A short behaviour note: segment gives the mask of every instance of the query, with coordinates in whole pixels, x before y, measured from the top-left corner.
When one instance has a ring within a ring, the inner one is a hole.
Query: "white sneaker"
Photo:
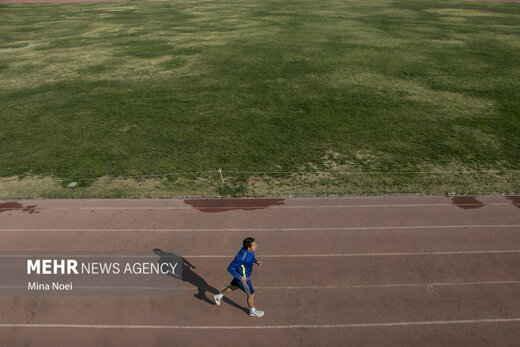
[[[213,297],[216,304],[217,305],[219,306],[221,303],[221,299],[218,294],[216,295],[213,296]]]
[[[217,306],[220,306],[220,300],[221,300],[223,299],[219,297],[217,293],[216,295],[213,295],[213,300],[215,300],[215,304],[217,304]]]
[[[262,317],[264,315],[264,311],[256,310],[254,312],[250,312],[249,315],[253,317]]]

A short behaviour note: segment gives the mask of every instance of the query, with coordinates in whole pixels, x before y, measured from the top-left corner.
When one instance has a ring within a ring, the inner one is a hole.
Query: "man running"
[[[254,263],[262,267],[262,262],[256,260],[255,256],[255,252],[257,245],[254,238],[249,237],[243,240],[243,247],[237,254],[229,266],[227,270],[234,277],[230,284],[218,294],[214,295],[215,304],[220,305],[222,298],[227,294],[239,288],[247,294],[247,301],[250,311],[249,315],[255,317],[263,317],[264,311],[256,310],[254,306],[254,289],[250,279]]]

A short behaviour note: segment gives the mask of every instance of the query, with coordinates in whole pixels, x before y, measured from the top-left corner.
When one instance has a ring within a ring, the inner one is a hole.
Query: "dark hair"
[[[248,249],[252,244],[255,240],[255,239],[251,237],[247,237],[247,238],[243,240],[243,247],[246,249]]]

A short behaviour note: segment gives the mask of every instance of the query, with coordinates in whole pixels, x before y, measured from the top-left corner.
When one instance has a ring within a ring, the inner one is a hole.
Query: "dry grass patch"
[[[35,176],[20,178],[16,177],[0,178],[0,198],[5,199],[42,198],[152,198],[185,197],[194,196],[199,197],[218,196],[216,187],[208,184],[203,181],[191,178],[180,178],[172,182],[165,178],[149,178],[143,179],[102,177],[92,182],[87,186],[81,184],[76,188],[67,188],[62,180],[52,177],[36,177]]]

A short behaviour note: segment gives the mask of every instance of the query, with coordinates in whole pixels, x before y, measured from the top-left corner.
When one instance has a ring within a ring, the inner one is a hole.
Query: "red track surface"
[[[161,249],[166,252],[180,252],[196,268],[184,273],[184,293],[179,297],[0,297],[0,345],[11,346],[100,345],[111,346],[222,345],[349,345],[420,346],[437,345],[468,346],[512,346],[518,344],[520,325],[520,205],[518,197],[451,198],[442,197],[320,198],[249,200],[38,200],[0,203],[0,250],[95,250],[100,251]],[[253,282],[257,291],[256,306],[266,312],[263,318],[251,318],[246,313],[245,295],[234,291],[219,308],[211,303],[211,293],[227,285],[230,278],[225,269],[246,236],[256,237],[258,244],[257,257],[265,265],[254,270]],[[198,299],[194,294],[206,295],[206,300]]]

